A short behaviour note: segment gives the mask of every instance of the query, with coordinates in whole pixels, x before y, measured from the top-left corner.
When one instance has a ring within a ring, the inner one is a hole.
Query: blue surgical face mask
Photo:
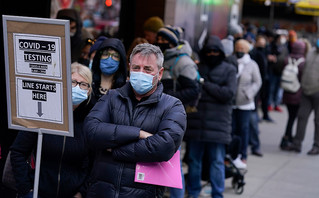
[[[130,81],[131,85],[136,92],[141,95],[143,95],[150,91],[153,87],[153,80],[154,76],[149,74],[147,74],[143,72],[130,72]],[[157,73],[155,76],[158,75]]]
[[[79,104],[88,98],[88,90],[84,90],[79,87],[79,85],[78,85],[74,87],[72,87],[72,101],[73,105],[77,105]]]
[[[92,20],[88,19],[85,19],[83,22],[83,27],[88,28],[89,27],[93,27],[93,23]]]
[[[110,57],[106,59],[101,59],[100,62],[100,68],[102,73],[106,75],[111,75],[113,74],[118,70],[119,66],[119,61],[114,60]]]

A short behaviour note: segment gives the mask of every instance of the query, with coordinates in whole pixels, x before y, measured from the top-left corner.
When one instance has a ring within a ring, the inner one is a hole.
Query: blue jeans
[[[260,151],[260,147],[259,132],[259,125],[258,127],[259,119],[258,113],[257,111],[253,111],[251,112],[250,121],[250,131],[249,142],[251,146],[251,150],[252,152],[256,151]]]
[[[250,118],[251,110],[245,110],[233,109],[232,120],[232,128],[233,134],[239,136],[241,139],[241,145],[240,152],[238,152],[242,155],[242,159],[247,159],[247,149],[249,141],[249,130]]]
[[[18,195],[18,198],[33,198],[33,192],[30,192],[24,195]],[[42,198],[39,196],[38,194],[38,198]]]
[[[199,196],[201,189],[202,159],[206,149],[208,155],[209,169],[209,180],[211,184],[212,188],[212,197],[217,198],[222,198],[223,196],[225,176],[224,157],[225,159],[225,145],[223,144],[207,142],[193,141],[189,141],[188,144],[189,144],[188,171],[188,179],[187,186],[188,194],[196,198]]]
[[[276,75],[272,74],[270,74],[270,79],[269,92],[269,96],[268,105],[272,105],[275,107],[279,105],[280,105],[282,97],[282,90],[280,86],[281,76]]]

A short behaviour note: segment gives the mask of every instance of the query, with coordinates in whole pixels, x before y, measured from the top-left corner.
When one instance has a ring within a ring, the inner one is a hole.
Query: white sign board
[[[13,129],[20,130],[51,134],[67,136],[73,137],[74,133],[73,122],[72,87],[71,79],[70,28],[68,20],[64,20],[41,18],[14,16],[9,16],[3,15],[3,30],[6,76],[7,105],[8,117],[8,127]]]
[[[63,123],[63,102],[62,83],[53,81],[40,81],[32,79],[16,77],[17,90],[16,88],[17,96],[17,118],[25,118],[35,120],[43,120],[49,122],[59,123]]]
[[[16,74],[21,74],[38,76],[51,77],[61,79],[61,58],[60,54],[61,50],[61,42],[59,37],[48,36],[28,34],[13,34],[14,38],[15,63],[16,67]]]

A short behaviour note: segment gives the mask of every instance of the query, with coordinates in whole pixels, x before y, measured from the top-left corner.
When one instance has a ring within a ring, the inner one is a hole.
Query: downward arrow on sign
[[[42,110],[42,103],[40,102],[38,102],[38,112],[37,113],[39,116],[40,117],[43,115]]]

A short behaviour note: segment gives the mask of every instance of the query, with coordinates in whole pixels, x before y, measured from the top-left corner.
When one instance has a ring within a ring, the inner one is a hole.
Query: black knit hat
[[[171,26],[166,26],[164,27],[159,29],[158,33],[156,34],[159,36],[161,36],[167,40],[176,47],[179,41],[179,35],[180,37],[178,30]]]

